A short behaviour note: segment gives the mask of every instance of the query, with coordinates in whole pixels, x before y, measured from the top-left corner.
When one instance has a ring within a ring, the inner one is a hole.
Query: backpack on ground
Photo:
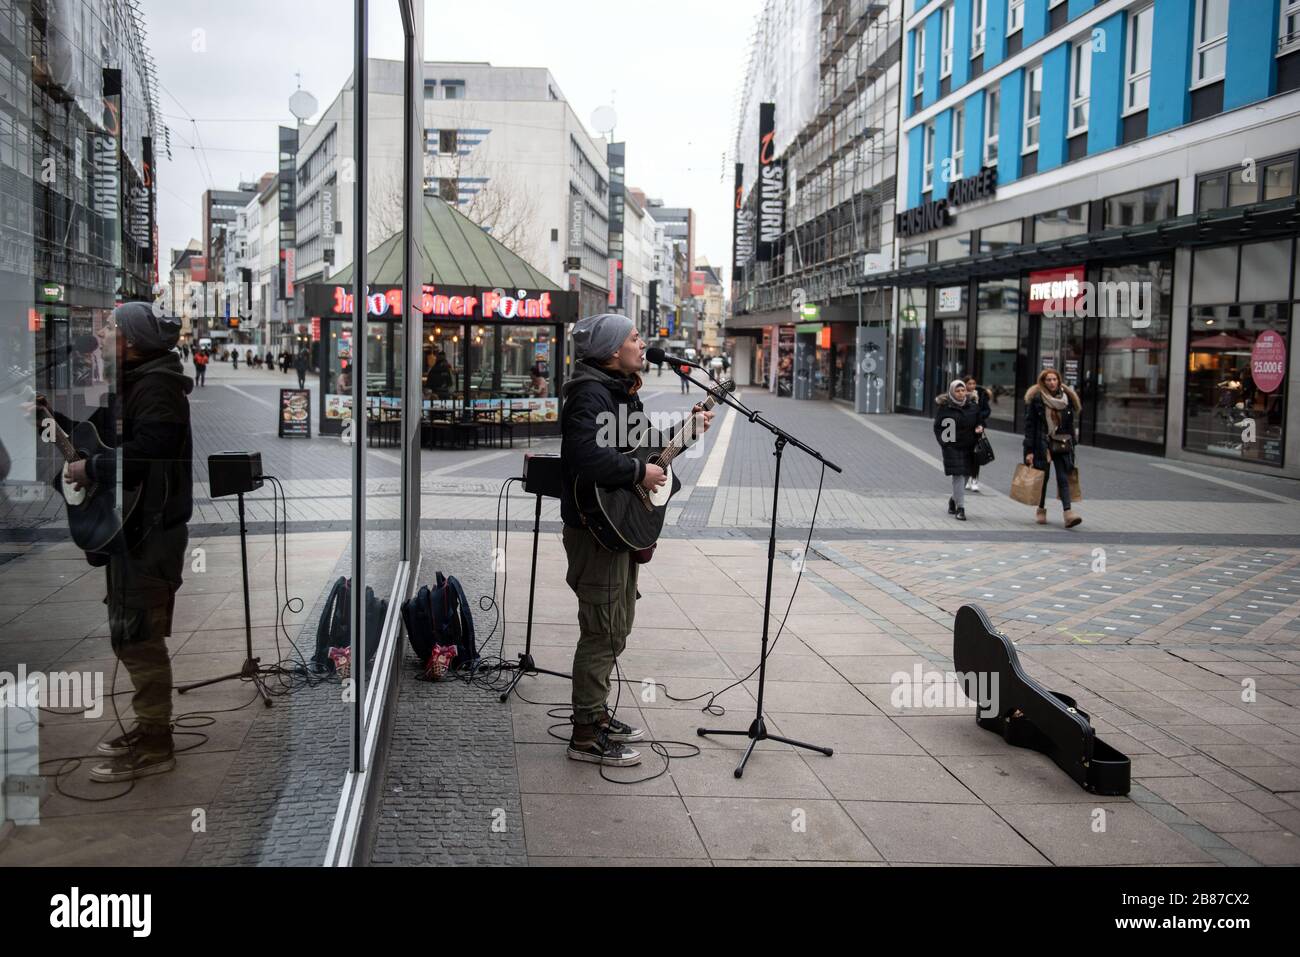
[[[329,654],[330,648],[351,647],[350,619],[351,597],[352,588],[350,579],[340,576],[334,583],[326,600],[317,628],[316,647],[311,663],[315,671],[334,673],[335,665]],[[365,611],[366,625],[365,650],[367,674],[373,666],[388,606],[387,599],[378,599],[372,588],[367,587]]]
[[[478,658],[472,614],[462,586],[455,577],[438,572],[434,586],[422,585],[415,595],[402,604],[401,613],[411,647],[422,666],[429,661],[435,645],[455,645],[457,652],[451,667],[458,670],[471,670],[476,667]]]

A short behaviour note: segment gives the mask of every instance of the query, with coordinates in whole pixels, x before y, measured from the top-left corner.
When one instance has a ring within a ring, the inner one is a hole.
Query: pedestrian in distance
[[[206,370],[209,359],[205,350],[195,350],[193,354],[193,360],[195,371],[195,379],[198,386],[205,387]]]
[[[279,367],[282,374],[287,374],[291,361],[288,350],[283,350],[279,356]]]
[[[239,354],[237,350],[232,350],[231,355],[232,368],[237,371],[238,367],[239,359]]]
[[[933,425],[936,438],[940,443],[945,475],[951,477],[952,493],[948,503],[948,513],[961,521],[966,521],[964,502],[965,481],[974,469],[974,447],[984,428],[980,423],[978,401],[968,395],[965,383],[959,378],[950,383],[948,392],[935,398],[936,415]]]
[[[300,350],[295,359],[294,366],[298,376],[299,389],[304,389],[308,365],[307,354],[305,350]]]
[[[978,425],[984,427],[991,416],[990,394],[987,390],[979,386],[977,379],[974,375],[968,375],[965,381],[969,400],[976,401],[979,408]],[[966,490],[980,494],[979,478],[980,468],[978,461],[972,461],[973,469],[965,484]]]
[[[681,394],[687,394],[689,391],[689,367],[683,365],[678,370],[680,377]]]
[[[1049,367],[1041,372],[1036,383],[1025,394],[1026,417],[1023,450],[1025,464],[1044,472],[1042,493],[1036,513],[1036,523],[1047,524],[1046,496],[1048,471],[1054,471],[1066,528],[1073,528],[1082,522],[1082,518],[1072,509],[1070,482],[1070,474],[1076,467],[1075,449],[1079,435],[1080,400],[1075,392],[1064,384],[1057,370]]]

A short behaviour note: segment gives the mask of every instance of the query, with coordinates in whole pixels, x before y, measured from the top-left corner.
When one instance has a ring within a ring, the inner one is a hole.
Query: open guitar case
[[[1101,795],[1126,795],[1130,789],[1130,759],[1097,737],[1087,715],[1072,697],[1046,689],[1022,670],[1013,642],[994,628],[981,608],[970,604],[959,608],[954,623],[953,661],[969,699],[977,701],[978,675],[989,675],[987,687],[996,705],[997,713],[975,718],[980,727],[998,733],[1011,745],[1040,751],[1048,756],[1087,791]]]

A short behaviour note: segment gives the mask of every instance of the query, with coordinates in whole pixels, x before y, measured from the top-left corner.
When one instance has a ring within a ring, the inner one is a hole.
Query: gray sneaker
[[[571,740],[567,749],[567,754],[570,759],[600,764],[605,766],[622,767],[634,766],[640,763],[639,752],[620,743],[611,740],[605,733],[601,733],[594,739],[586,741]]]
[[[605,720],[600,726],[608,737],[610,741],[624,743],[639,741],[644,737],[644,732],[641,728],[633,727],[618,719],[606,709]]]
[[[168,772],[175,768],[175,758],[170,748],[165,751],[153,751],[139,750],[113,758],[101,765],[94,767],[90,772],[90,780],[99,783],[116,783]]]

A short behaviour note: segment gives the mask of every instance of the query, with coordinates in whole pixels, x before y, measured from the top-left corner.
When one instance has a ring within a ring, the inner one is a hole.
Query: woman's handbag
[[[978,439],[974,447],[973,452],[974,461],[978,466],[982,467],[987,465],[994,461],[994,452],[991,444],[986,435],[981,434]]]
[[[1019,462],[1016,467],[1011,488],[1010,497],[1014,500],[1037,508],[1042,500],[1045,472]]]

